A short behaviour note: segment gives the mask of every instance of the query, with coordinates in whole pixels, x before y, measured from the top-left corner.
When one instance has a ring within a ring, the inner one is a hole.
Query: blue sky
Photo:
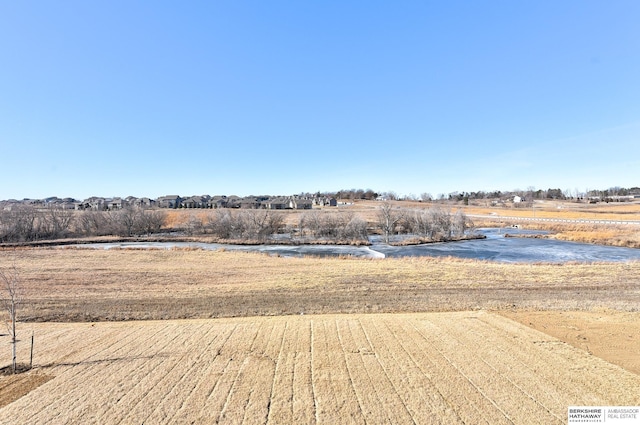
[[[366,1],[254,1],[70,1],[0,2],[0,199],[19,198],[113,196],[159,196],[167,194],[285,194],[358,188],[409,194],[537,188],[586,189],[640,186],[640,3],[636,1]]]

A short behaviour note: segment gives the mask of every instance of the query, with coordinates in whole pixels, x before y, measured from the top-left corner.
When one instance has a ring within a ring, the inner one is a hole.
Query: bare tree
[[[47,211],[42,219],[44,227],[46,230],[46,236],[53,238],[59,238],[67,236],[70,230],[74,220],[74,215],[73,211],[53,207]]]
[[[18,308],[23,298],[23,288],[21,283],[20,275],[17,267],[14,262],[14,265],[0,269],[0,282],[3,291],[2,298],[3,305],[8,314],[7,328],[11,338],[12,352],[12,370],[15,374],[17,365],[16,358],[17,335],[16,330],[17,314]]]
[[[397,227],[399,222],[403,219],[404,213],[399,209],[393,208],[392,204],[388,202],[384,202],[379,209],[377,214],[378,218],[378,224],[384,236],[385,243],[389,244],[390,235],[394,233]]]
[[[471,224],[467,217],[462,210],[458,209],[455,214],[452,218],[450,222],[451,226],[451,230],[454,235],[458,237],[462,237]]]
[[[429,213],[431,224],[433,227],[433,237],[438,237],[446,239],[451,239],[452,226],[451,225],[451,212],[443,208],[439,207],[429,208]]]
[[[28,241],[37,239],[42,232],[40,228],[36,210],[29,206],[22,206],[6,211],[0,211],[0,242],[17,242]]]
[[[127,236],[129,237],[134,235],[135,228],[138,221],[138,218],[140,211],[138,208],[124,208],[117,211],[113,212],[113,222],[116,226],[116,233],[122,236]]]
[[[138,231],[139,231],[148,235],[159,232],[164,224],[166,220],[166,216],[165,212],[156,210],[142,210],[138,217]]]

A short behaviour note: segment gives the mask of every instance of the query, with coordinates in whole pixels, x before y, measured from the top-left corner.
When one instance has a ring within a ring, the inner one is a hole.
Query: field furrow
[[[447,327],[446,334],[441,327],[437,329],[443,349],[447,351],[449,360],[454,363],[460,372],[473,382],[480,392],[494,403],[497,409],[507,418],[514,423],[522,423],[535,415],[545,423],[551,424],[557,422],[558,418],[549,414],[546,409],[540,409],[539,405],[524,393],[506,377],[491,367],[478,351],[480,346],[456,338],[456,327],[466,327],[466,321],[475,319],[470,319],[463,319],[455,325]],[[508,347],[500,347],[504,350],[508,350]],[[518,400],[518,403],[513,403],[513,400]]]
[[[211,327],[210,337],[208,339],[203,338],[202,350],[199,362],[201,363],[200,367],[194,367],[190,372],[190,379],[192,379],[192,390],[182,398],[182,402],[179,407],[172,421],[179,423],[190,423],[192,418],[200,415],[202,407],[211,393],[214,389],[225,367],[229,362],[227,359],[220,355],[221,349],[232,337],[237,328],[237,324],[230,324],[229,326],[223,327]]]
[[[497,407],[459,368],[449,357],[449,352],[442,347],[438,329],[428,318],[417,322],[410,322],[411,328],[405,327],[408,337],[407,341],[413,341],[419,349],[414,355],[420,357],[420,351],[424,355],[431,367],[430,375],[439,392],[446,398],[448,403],[454,410],[463,423],[508,424],[512,422]],[[423,366],[428,363],[424,361]]]
[[[407,388],[408,381],[396,359],[393,352],[396,348],[395,338],[384,328],[380,326],[379,320],[367,318],[366,325],[364,329],[365,335],[369,343],[373,348],[374,356],[364,356],[365,368],[375,371],[371,376],[375,379],[374,386],[380,389],[379,395],[384,406],[388,406],[403,423],[414,423],[413,417],[418,417],[417,412],[419,402],[416,401],[414,392]],[[376,372],[376,368],[380,368],[380,372]]]
[[[482,332],[484,343],[478,338],[475,343],[480,349],[496,351],[494,347],[506,342],[511,349],[504,354],[518,360],[514,368],[523,372],[519,374],[509,374],[512,380],[519,382],[524,387],[530,382],[537,383],[538,392],[531,390],[536,400],[540,401],[546,398],[550,401],[549,405],[558,408],[564,401],[575,400],[580,404],[596,403],[592,405],[606,404],[607,399],[615,399],[633,406],[640,403],[640,391],[627,391],[633,386],[637,376],[609,363],[603,363],[600,359],[581,350],[576,350],[567,344],[539,332],[532,330],[512,321],[496,315],[483,314],[473,325],[489,327],[486,331]],[[475,333],[460,329],[459,334],[469,338],[473,338]],[[588,370],[597,368],[604,372],[596,376],[590,376]],[[552,369],[541,366],[553,362],[557,367]],[[594,397],[594,394],[604,394],[606,398]],[[554,386],[542,385],[549,381],[553,382]],[[500,363],[494,361],[495,366],[499,367]],[[518,336],[508,338],[510,334]],[[541,391],[546,391],[548,395],[544,395]],[[487,358],[492,358],[490,354]]]
[[[358,402],[356,394],[350,381],[343,351],[336,332],[336,324],[334,320],[313,321],[313,366],[314,373],[313,377],[317,407],[317,417],[321,423],[337,423],[341,422],[358,423],[364,423],[364,418]]]
[[[449,404],[447,400],[435,384],[432,378],[438,371],[434,369],[432,364],[424,353],[411,349],[417,346],[419,341],[407,340],[405,327],[409,324],[393,320],[384,320],[380,322],[393,337],[396,343],[391,345],[395,349],[394,358],[402,370],[403,376],[410,376],[415,378],[406,382],[407,404],[418,410],[414,417],[417,423],[426,423],[431,424],[436,423],[449,424],[462,423],[461,419]],[[424,339],[418,336],[419,340]]]
[[[53,355],[43,368],[49,369],[51,373],[60,377],[51,381],[48,390],[38,399],[38,403],[34,405],[34,409],[29,409],[26,413],[25,421],[32,423],[48,423],[43,418],[58,418],[62,421],[74,407],[85,406],[81,403],[75,403],[69,407],[58,402],[57,394],[64,393],[76,401],[87,400],[87,389],[82,384],[90,381],[95,384],[94,380],[99,378],[98,370],[102,370],[112,361],[116,361],[117,355],[128,351],[129,343],[140,337],[139,330],[132,328],[116,327],[117,332],[107,332],[103,334],[102,345],[89,344],[86,351],[73,350],[70,355],[68,345],[61,346],[55,343],[51,344],[62,351],[60,357],[61,361],[55,361]],[[77,337],[81,337],[83,333],[76,333]],[[116,338],[119,334],[123,339]],[[44,343],[49,344],[45,337]],[[96,368],[97,364],[103,367]]]
[[[306,320],[298,323],[293,321],[290,326],[296,328],[297,332],[297,336],[294,347],[294,354],[293,397],[293,403],[292,407],[293,415],[293,423],[299,423],[312,424],[317,422],[313,375],[312,364],[312,352],[313,348],[312,339],[312,328],[313,324],[311,320]]]
[[[371,377],[371,373],[376,373],[367,369],[363,360],[363,356],[370,356],[375,355],[373,351],[358,343],[355,339],[351,328],[355,325],[358,326],[359,322],[355,320],[346,320],[338,322],[338,328],[339,336],[345,355],[346,364],[349,371],[349,376],[357,396],[360,407],[367,423],[389,423],[391,419],[377,393],[385,389],[377,387]]]
[[[490,424],[564,423],[569,405],[640,405],[640,377],[594,356],[500,316],[483,312],[448,313],[297,316],[146,322],[78,324],[32,324],[40,346],[34,369],[25,376],[41,374],[40,386],[0,409],[0,424],[28,423],[33,424],[173,423],[186,424],[311,424],[315,423]],[[0,391],[15,391],[15,381],[6,380]]]
[[[232,420],[240,421],[242,412],[234,408],[237,405],[243,409],[247,401],[242,394],[238,395],[243,389],[244,384],[247,379],[245,368],[250,361],[251,349],[263,323],[260,322],[256,325],[247,324],[236,337],[236,339],[225,345],[222,352],[229,360],[229,364],[220,378],[220,385],[216,387],[209,397],[205,405],[206,413],[209,417],[211,423],[216,422],[231,423]],[[244,388],[247,393],[248,389]]]

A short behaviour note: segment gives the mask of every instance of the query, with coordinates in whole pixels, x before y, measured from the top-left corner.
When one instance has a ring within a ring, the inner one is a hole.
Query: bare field
[[[607,310],[599,311],[567,311],[563,312],[539,311],[513,311],[503,312],[500,314],[566,342],[575,347],[597,356],[637,374],[640,375],[640,313],[618,312]]]
[[[26,301],[20,311],[21,321],[84,321],[201,318],[301,314],[455,311],[484,309],[493,310],[518,309],[541,310],[587,310],[606,308],[622,311],[637,311],[640,304],[640,263],[582,264],[506,264],[454,259],[412,258],[373,260],[350,258],[283,258],[251,253],[192,250],[97,250],[75,249],[26,249],[17,251],[16,264],[21,273],[26,291]],[[11,265],[10,255],[1,255],[0,265]]]
[[[54,376],[49,381],[0,410],[0,423],[50,424],[55,423],[272,423],[444,423],[519,423],[565,423],[568,405],[640,405],[640,377],[547,335],[500,316],[485,312],[459,312],[455,313],[296,316],[149,322],[78,324],[35,323],[22,326],[34,330],[38,347],[33,375]],[[26,347],[21,346],[18,354],[25,356]]]

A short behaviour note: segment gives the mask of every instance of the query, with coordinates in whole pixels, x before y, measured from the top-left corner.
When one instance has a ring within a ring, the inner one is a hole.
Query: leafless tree
[[[42,219],[44,228],[46,229],[46,236],[53,238],[61,238],[67,236],[71,229],[72,224],[74,220],[74,212],[70,210],[66,210],[61,208],[49,208],[43,215]]]
[[[443,208],[439,207],[433,207],[428,210],[430,216],[430,220],[432,224],[434,231],[434,237],[440,237],[446,239],[450,239],[452,234],[451,213],[447,210]]]
[[[116,233],[122,236],[133,236],[134,234],[136,225],[139,220],[138,217],[140,213],[140,209],[136,208],[124,208],[119,210],[112,212],[113,216],[113,222],[116,227]]]
[[[231,211],[224,209],[217,209],[207,215],[204,225],[204,230],[220,238],[227,239],[231,237],[233,223],[232,225],[233,220],[231,215]]]
[[[188,219],[184,227],[185,232],[190,236],[195,234],[204,233],[204,224],[201,218],[194,214],[190,214]]]
[[[399,223],[404,218],[404,212],[398,208],[394,208],[392,204],[388,202],[384,202],[378,210],[377,219],[378,217],[378,224],[384,236],[385,243],[389,244],[390,237],[395,231]]]
[[[431,201],[432,199],[432,195],[429,193],[425,192],[420,195],[420,199],[424,202]]]
[[[10,266],[6,267],[0,269],[0,283],[2,286],[2,300],[4,308],[8,314],[7,327],[11,339],[12,353],[12,370],[15,374],[17,365],[16,358],[17,334],[16,330],[17,314],[19,306],[23,299],[23,287],[19,271],[15,263]]]
[[[41,220],[38,220],[38,215],[34,207],[27,206],[15,207],[8,211],[0,211],[0,242],[18,242],[34,240],[38,238],[42,232],[40,228]]]
[[[367,225],[366,221],[357,215],[353,215],[342,229],[342,234],[339,236],[344,239],[361,240],[368,240]]]
[[[433,238],[435,230],[428,210],[419,209],[417,210],[409,211],[404,216],[404,226],[407,231],[416,235],[427,237],[431,239]]]
[[[138,217],[138,231],[148,235],[159,232],[164,224],[166,220],[166,216],[165,212],[156,210],[141,210],[141,211]]]
[[[305,234],[317,238],[322,238],[338,240],[367,240],[367,225],[365,221],[356,215],[350,212],[337,212],[329,213],[318,211],[311,211],[302,215],[299,224],[300,234]]]
[[[239,238],[263,240],[274,234],[281,232],[284,227],[284,215],[280,212],[262,209],[253,209],[249,210],[236,211],[222,210],[216,210],[210,213],[206,218],[203,224],[203,230],[216,236],[223,239]]]
[[[471,224],[469,220],[462,210],[458,209],[454,215],[451,220],[451,226],[452,232],[455,236],[462,237]]]

